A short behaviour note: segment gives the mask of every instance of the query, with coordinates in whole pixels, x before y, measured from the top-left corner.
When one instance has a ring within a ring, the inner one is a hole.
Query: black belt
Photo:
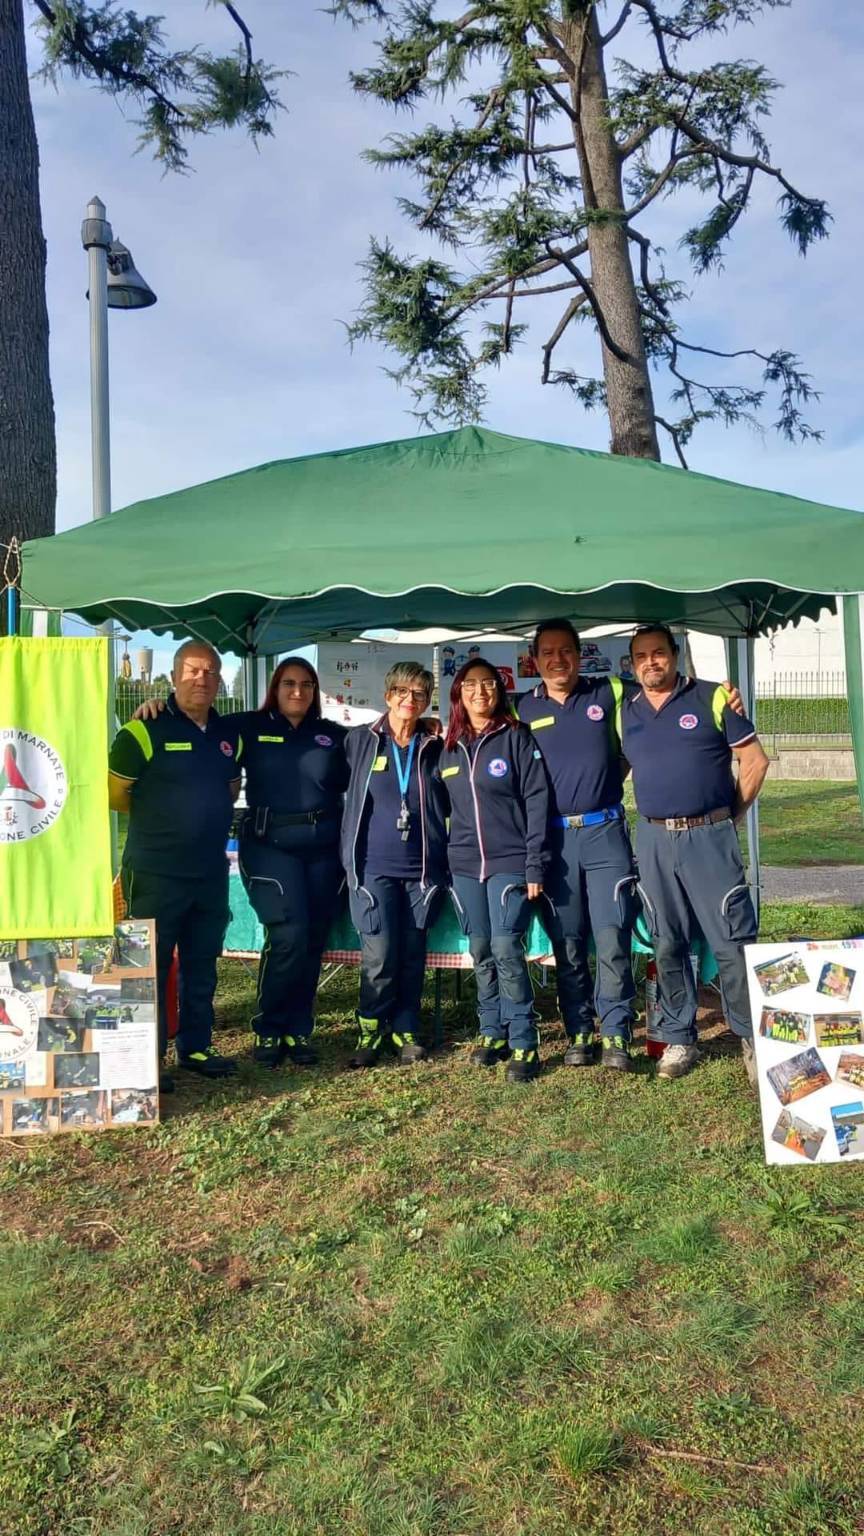
[[[333,819],[333,813],[323,809],[294,813],[273,812],[270,807],[259,807],[246,812],[243,829],[245,833],[264,838],[270,830],[275,830],[285,827],[296,826],[315,825],[324,820]]]
[[[664,818],[645,817],[650,824],[665,826],[666,830],[675,831],[685,830],[711,824],[715,824],[728,819],[732,819],[732,812],[726,808],[722,808],[699,816],[676,816]]]

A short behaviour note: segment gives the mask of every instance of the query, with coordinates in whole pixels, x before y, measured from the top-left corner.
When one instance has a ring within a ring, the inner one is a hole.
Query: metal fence
[[[842,748],[851,746],[851,728],[845,672],[839,671],[779,672],[756,686],[756,727],[768,751],[774,754],[778,747],[808,747]]]
[[[170,682],[161,682],[145,683],[140,681],[118,678],[115,685],[116,716],[121,725],[125,724],[132,716],[140,704],[151,698],[166,699],[171,691]],[[229,714],[244,710],[244,700],[227,693],[222,693],[216,697],[215,707],[220,714]]]

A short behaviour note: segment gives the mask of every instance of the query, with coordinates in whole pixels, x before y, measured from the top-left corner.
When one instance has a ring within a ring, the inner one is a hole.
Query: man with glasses
[[[129,829],[123,855],[121,876],[129,917],[156,919],[160,1061],[167,1050],[166,984],[176,946],[180,959],[180,1013],[177,1049],[179,1067],[213,1080],[234,1073],[237,1063],[220,1055],[212,1046],[213,1010],[217,964],[228,920],[228,871],[226,845],[240,783],[242,742],[236,730],[213,709],[221,674],[221,658],[206,642],[188,641],[176,651],[172,673],[173,691],[157,719],[132,719],[117,733],[109,756],[109,799],[113,810],[129,815]],[[173,1091],[173,1079],[160,1071],[160,1091]]]

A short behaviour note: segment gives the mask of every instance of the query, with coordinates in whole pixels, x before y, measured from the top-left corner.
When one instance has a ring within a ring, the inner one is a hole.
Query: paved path
[[[761,872],[763,901],[799,902],[864,906],[864,865],[815,865],[799,867],[763,866]]]

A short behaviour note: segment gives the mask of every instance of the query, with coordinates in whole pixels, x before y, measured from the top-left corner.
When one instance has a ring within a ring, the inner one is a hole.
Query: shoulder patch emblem
[[[682,715],[679,719],[679,725],[682,730],[691,730],[695,729],[699,722],[698,716],[689,713]]]
[[[487,772],[492,776],[496,778],[503,778],[508,772],[508,764],[504,759],[498,758],[493,758],[488,765]]]
[[[331,737],[325,734],[318,734],[314,737],[315,743],[322,747],[330,747],[333,745],[333,741]]]
[[[234,752],[234,749],[232,745],[229,741],[224,740],[220,742],[220,749],[223,754],[229,757],[233,756]]]
[[[605,712],[603,708],[596,704],[590,704],[586,710],[587,718],[593,721],[599,721],[605,719]]]

